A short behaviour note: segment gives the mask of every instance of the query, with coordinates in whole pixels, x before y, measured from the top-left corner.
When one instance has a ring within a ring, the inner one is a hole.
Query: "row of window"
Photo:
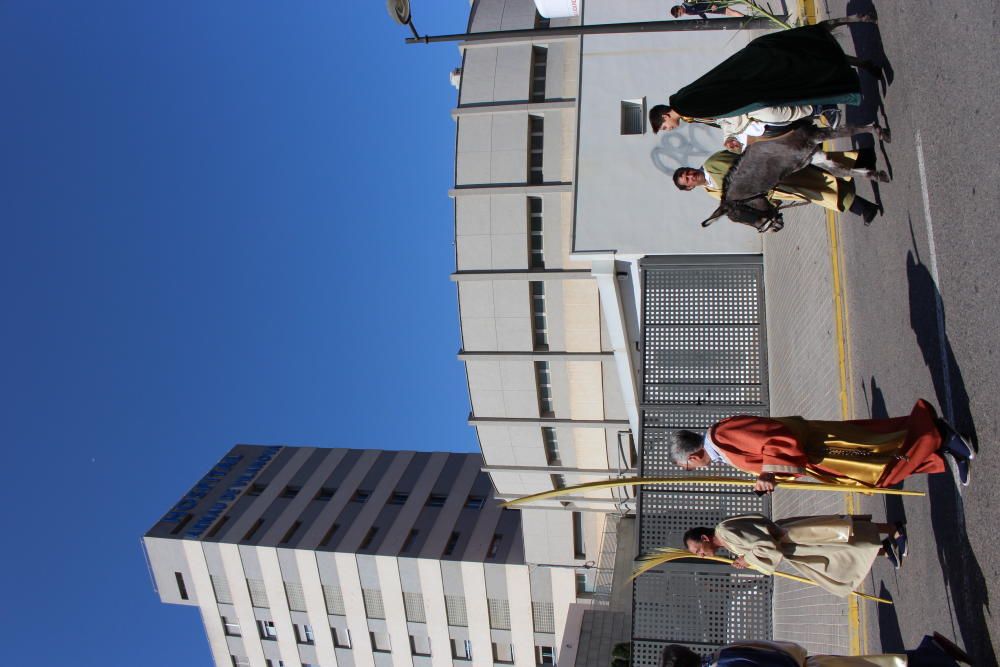
[[[533,625],[536,632],[554,633],[554,610],[551,602],[532,602]],[[460,627],[468,627],[465,597],[445,595],[446,614],[449,625]],[[510,629],[509,603],[506,599],[488,598],[488,608],[491,627],[495,629]],[[404,611],[408,622],[426,623],[426,613],[422,593],[403,592]],[[367,619],[385,619],[385,610],[381,591],[377,589],[363,588],[362,595]],[[323,584],[322,588],[328,615],[346,616],[346,611],[340,587]],[[290,610],[303,612],[307,611],[304,592],[300,583],[284,582],[287,603]],[[269,608],[269,601],[263,580],[247,578],[246,582],[252,605],[259,608]],[[233,604],[232,596],[226,579],[211,575],[210,578],[217,602],[221,604]],[[582,550],[582,520],[579,513],[574,513],[574,541]],[[301,643],[311,643],[311,627],[303,626],[303,636],[309,640]],[[274,637],[265,630],[273,631],[273,622],[268,626],[262,626],[262,636]],[[183,575],[177,571],[176,575],[179,586],[184,586]],[[186,599],[186,588],[181,588],[182,598]],[[227,626],[227,634],[239,634],[230,632]]]
[[[493,663],[515,664],[515,650],[513,644],[502,642],[492,642]],[[472,641],[452,638],[450,642],[451,656],[452,660],[471,661],[473,656]],[[409,653],[414,656],[429,657],[433,655],[429,636],[409,635]],[[392,653],[390,638],[386,633],[369,631],[369,639],[372,653]],[[536,665],[554,665],[554,649],[549,646],[534,646]],[[349,630],[331,627],[335,648],[352,649],[352,644]],[[249,667],[250,663],[248,657],[231,655],[233,667]],[[284,667],[285,661],[266,659],[266,667]],[[308,663],[302,663],[302,667],[313,667]]]

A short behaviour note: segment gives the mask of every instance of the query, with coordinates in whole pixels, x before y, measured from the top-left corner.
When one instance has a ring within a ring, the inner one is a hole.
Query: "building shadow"
[[[950,596],[950,604],[966,649],[980,664],[997,664],[997,658],[991,643],[987,617],[991,613],[989,595],[984,575],[968,538],[962,499],[951,474],[928,475],[928,497],[932,527],[940,565]],[[947,337],[943,301],[930,269],[921,261],[915,245],[905,258],[909,292],[910,322],[923,358],[931,375],[938,405],[944,415],[962,432],[976,442],[975,426],[969,405],[969,398],[959,366]]]

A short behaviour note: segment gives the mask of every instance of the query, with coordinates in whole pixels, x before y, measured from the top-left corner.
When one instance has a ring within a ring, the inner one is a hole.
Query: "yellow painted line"
[[[842,419],[849,419],[853,417],[852,397],[849,391],[852,375],[850,368],[849,343],[847,332],[848,317],[844,289],[842,248],[840,244],[837,223],[837,214],[833,211],[827,210],[826,215],[833,287],[833,301],[836,330],[836,343],[840,384],[839,399]],[[862,623],[865,610],[854,596],[848,598],[848,624],[850,651],[853,655],[866,655],[868,646],[867,623]],[[815,0],[798,0],[800,24],[812,24],[817,22],[817,10]],[[858,506],[856,494],[845,494],[845,510],[847,514],[855,514]]]

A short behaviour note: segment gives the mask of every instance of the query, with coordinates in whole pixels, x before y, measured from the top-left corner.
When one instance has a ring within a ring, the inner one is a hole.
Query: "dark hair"
[[[697,171],[696,169],[689,167],[678,167],[673,173],[672,178],[674,185],[679,189],[683,191],[687,191],[690,189],[685,187],[681,184],[679,180],[682,175],[690,171]]]
[[[669,432],[666,436],[665,441],[668,458],[676,465],[684,465],[687,461],[689,456],[697,452],[704,447],[704,436],[698,433],[688,430],[681,429]]]
[[[654,133],[658,133],[659,129],[663,122],[664,117],[672,111],[671,106],[660,104],[652,107],[649,111],[649,117],[650,125]]]
[[[700,667],[701,663],[701,659],[699,655],[687,647],[675,644],[672,644],[665,647],[661,655],[660,667]]]
[[[703,537],[714,538],[714,529],[706,527],[701,526],[697,527],[694,527],[686,531],[683,536],[683,543],[686,548],[689,541],[701,542]]]
[[[674,18],[678,18],[682,15],[683,11],[683,7],[680,5],[675,5],[670,9],[670,13]]]

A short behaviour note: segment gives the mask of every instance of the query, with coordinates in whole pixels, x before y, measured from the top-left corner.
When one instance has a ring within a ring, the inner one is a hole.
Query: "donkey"
[[[812,163],[837,177],[862,177],[883,182],[891,180],[886,172],[869,169],[845,169],[830,161],[820,149],[824,141],[848,137],[860,132],[869,131],[887,144],[892,140],[889,130],[873,124],[835,129],[821,128],[806,122],[775,138],[756,142],[750,145],[732,167],[724,179],[720,204],[710,217],[701,223],[705,228],[725,214],[733,221],[755,227],[759,232],[778,231],[783,228],[782,213],[768,198],[768,194],[782,179]]]

